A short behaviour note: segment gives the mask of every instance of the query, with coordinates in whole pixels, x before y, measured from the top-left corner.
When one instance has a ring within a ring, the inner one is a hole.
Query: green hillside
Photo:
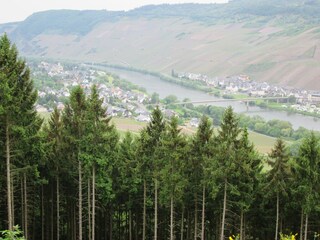
[[[15,41],[20,51],[27,56],[74,60],[80,60],[129,65],[139,68],[168,73],[172,70],[202,73],[212,76],[226,76],[234,74],[247,74],[257,81],[264,81],[308,89],[320,89],[320,82],[318,78],[320,72],[319,63],[320,55],[319,50],[320,40],[320,0],[234,0],[227,4],[194,4],[146,6],[127,12],[91,11],[77,11],[67,10],[51,11],[36,13],[20,23],[0,25],[0,32],[7,32]]]

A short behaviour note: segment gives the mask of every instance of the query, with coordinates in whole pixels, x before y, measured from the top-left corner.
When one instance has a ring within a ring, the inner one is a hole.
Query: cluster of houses
[[[222,95],[229,95],[236,94],[240,93],[245,94],[249,97],[292,97],[295,99],[295,105],[291,105],[290,107],[298,111],[305,112],[320,113],[320,92],[304,90],[300,89],[294,89],[277,86],[264,82],[258,82],[251,80],[249,76],[245,75],[240,75],[225,77],[217,77],[211,78],[206,75],[201,74],[189,73],[178,73],[177,76],[182,79],[187,79],[201,82],[207,86],[216,88],[223,91]]]
[[[109,77],[106,72],[94,70],[81,66],[75,66],[70,69],[66,69],[59,63],[55,63],[41,62],[33,72],[37,75],[45,74],[50,77],[59,79],[60,86],[56,89],[50,87],[45,84],[42,88],[38,90],[39,102],[44,102],[40,100],[49,96],[54,96],[55,100],[52,104],[62,111],[64,107],[63,99],[70,97],[71,89],[75,86],[80,85],[88,95],[93,84],[97,85],[100,95],[103,99],[103,106],[107,108],[107,114],[110,116],[119,116],[123,117],[134,118],[139,121],[146,122],[150,121],[149,112],[145,107],[144,104],[149,103],[151,99],[147,94],[135,91],[126,91],[118,87],[96,81],[100,77]],[[38,112],[49,112],[53,111],[53,108],[47,104],[38,104],[36,108]]]

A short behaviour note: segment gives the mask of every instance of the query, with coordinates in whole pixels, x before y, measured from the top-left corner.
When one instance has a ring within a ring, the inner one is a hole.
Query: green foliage
[[[297,185],[299,194],[301,195],[300,197],[303,209],[305,214],[309,214],[317,209],[319,200],[320,200],[318,192],[319,174],[318,170],[320,166],[320,158],[319,139],[312,133],[304,139],[300,147],[297,162],[297,171],[298,175],[297,177],[298,183]]]
[[[270,164],[271,168],[270,172],[268,174],[268,186],[272,186],[272,189],[268,189],[276,193],[280,193],[286,196],[288,192],[286,187],[291,177],[291,168],[289,164],[289,159],[290,157],[287,149],[283,140],[281,139],[277,139],[277,140],[274,147],[269,155],[270,160],[267,162]]]
[[[20,229],[18,225],[16,225],[13,230],[7,230],[1,231],[1,234],[3,235],[2,239],[0,236],[0,240],[25,240],[24,236],[23,238],[23,233]]]
[[[280,233],[280,240],[295,240],[297,235],[299,234],[292,234],[288,235],[286,234]]]

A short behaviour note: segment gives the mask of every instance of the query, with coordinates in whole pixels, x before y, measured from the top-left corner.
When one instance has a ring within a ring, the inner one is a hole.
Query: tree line
[[[239,120],[230,107],[224,113],[218,130],[214,131],[212,123],[208,117],[203,116],[195,134],[190,136],[182,133],[176,117],[166,121],[158,107],[151,112],[151,121],[136,135],[127,133],[122,137],[110,121],[95,85],[87,95],[80,86],[74,88],[64,110],[60,113],[56,108],[47,123],[35,111],[37,96],[26,62],[19,58],[17,49],[5,35],[0,39],[0,214],[0,229],[14,230],[14,226],[20,225],[26,239],[91,239],[127,239],[131,240],[146,239],[202,239],[225,239],[232,235],[238,235],[240,239],[278,239],[281,233],[298,232],[301,239],[307,239],[319,230],[319,167],[320,161],[319,140],[313,133],[305,138],[295,156],[290,155],[283,140],[278,139],[269,156],[263,156],[256,151],[254,145],[248,140],[248,129],[239,127]]]

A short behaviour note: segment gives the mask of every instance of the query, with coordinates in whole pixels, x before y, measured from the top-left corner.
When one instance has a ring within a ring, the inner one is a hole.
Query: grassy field
[[[135,134],[136,134],[140,133],[138,132],[147,124],[139,122],[132,119],[120,118],[113,118],[112,121],[120,132],[121,136],[123,136],[126,131],[129,131]],[[257,150],[261,153],[269,153],[274,144],[276,140],[277,139],[268,136],[253,132],[249,132],[249,138],[254,144]],[[196,128],[189,127],[183,126],[182,128],[182,132],[188,135],[194,134],[196,132]]]

